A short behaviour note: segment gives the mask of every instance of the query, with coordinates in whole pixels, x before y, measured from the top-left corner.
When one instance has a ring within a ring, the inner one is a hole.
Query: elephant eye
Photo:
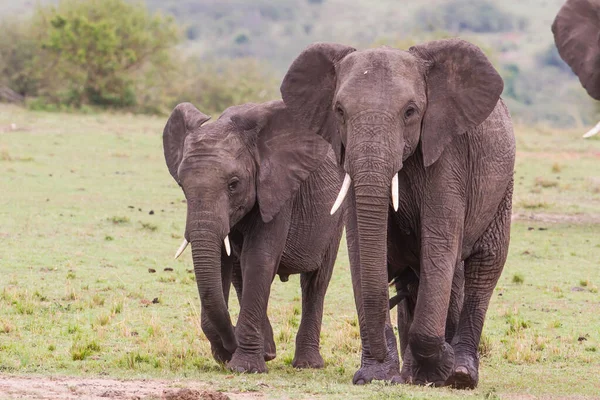
[[[336,112],[340,118],[344,119],[344,111],[342,107],[338,104],[337,106],[336,104]]]
[[[231,192],[235,191],[239,184],[239,179],[235,178],[234,178],[229,182],[228,187]]]
[[[415,114],[416,113],[416,109],[413,107],[408,107],[405,111],[405,115],[404,113],[405,118],[409,118]]]

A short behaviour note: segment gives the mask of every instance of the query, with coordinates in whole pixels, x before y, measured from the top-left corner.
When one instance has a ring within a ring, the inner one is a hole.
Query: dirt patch
[[[0,376],[0,399],[36,399],[63,400],[80,399],[101,400],[110,399],[133,400],[219,400],[256,398],[262,397],[259,393],[254,393],[250,395],[242,393],[223,393],[212,390],[207,385],[197,382],[179,381],[143,380],[127,380],[63,377],[34,377]]]
[[[533,221],[539,222],[554,223],[588,224],[600,224],[600,214],[561,214],[539,213],[512,213],[512,220]]]
[[[556,160],[554,161],[563,160],[578,160],[584,158],[600,158],[600,152],[577,152],[573,151],[567,152],[539,152],[521,151],[517,151],[517,157],[520,158],[547,159]]]

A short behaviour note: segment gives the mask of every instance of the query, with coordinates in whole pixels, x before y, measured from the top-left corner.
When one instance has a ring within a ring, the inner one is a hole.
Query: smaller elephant
[[[214,358],[237,372],[267,372],[266,361],[275,357],[275,346],[267,312],[271,283],[277,273],[284,282],[290,274],[301,273],[302,303],[302,318],[296,340],[296,351],[292,366],[300,368],[319,368],[325,365],[319,350],[324,298],[332,273],[342,233],[342,211],[330,216],[330,206],[334,202],[343,174],[328,143],[317,135],[307,135],[298,129],[282,101],[273,101],[261,104],[246,104],[228,108],[215,123],[204,124],[210,118],[188,103],[179,104],[173,111],[165,126],[163,134],[164,154],[169,171],[184,193],[187,200],[187,217],[183,244],[176,253],[177,258],[191,242],[194,270],[201,303],[201,326],[210,342]],[[229,290],[233,282],[240,304],[240,312],[236,328],[232,325],[228,308]]]
[[[600,100],[600,44],[599,40],[600,32],[600,0],[567,0],[558,13],[552,25],[552,30],[557,48],[561,57],[571,68],[578,77],[582,85],[590,96],[596,100]],[[586,133],[583,138],[590,137],[600,132],[600,121],[596,126]]]

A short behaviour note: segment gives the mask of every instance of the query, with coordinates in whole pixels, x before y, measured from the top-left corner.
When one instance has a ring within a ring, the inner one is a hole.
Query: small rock
[[[528,227],[528,231],[534,230],[536,228],[532,227]]]
[[[129,205],[128,208],[133,209],[136,207]]]
[[[149,215],[154,215],[154,211],[152,210],[150,210],[149,213]]]
[[[139,209],[137,210],[141,212],[143,210],[141,208],[137,208]]]
[[[152,304],[159,304],[160,302],[158,298],[154,298],[152,301]]]
[[[154,273],[157,271],[155,269],[151,268],[149,268],[148,271],[150,273]]]
[[[173,268],[169,267],[167,267],[163,269],[165,270],[163,271],[172,272],[173,270]]]
[[[548,230],[548,228],[542,227],[538,228],[539,231],[544,231]]]
[[[15,123],[11,123],[10,127],[13,131],[17,129],[17,125]]]
[[[584,336],[579,336],[578,339],[579,342],[586,341],[587,341],[587,337],[588,335]]]

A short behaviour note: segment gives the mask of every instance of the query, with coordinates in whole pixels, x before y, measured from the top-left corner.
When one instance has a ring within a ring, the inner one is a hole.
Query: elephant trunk
[[[398,202],[397,192],[392,196],[392,189],[398,190],[397,172],[401,169],[404,144],[401,133],[394,128],[395,122],[386,115],[378,112],[365,112],[352,120],[347,152],[346,169],[352,178],[355,200],[358,241],[362,303],[370,354],[377,360],[382,362],[388,353],[387,342],[385,336],[385,327],[389,314],[389,299],[387,265],[387,234],[390,199],[396,209]]]
[[[219,334],[225,349],[232,353],[236,350],[237,345],[223,289],[221,265],[221,259],[223,240],[226,234],[221,234],[220,224],[203,221],[198,223],[200,229],[189,231],[195,275],[202,307],[212,325]]]
[[[387,222],[390,197],[390,179],[385,175],[371,172],[355,174],[354,185],[354,191],[356,199],[356,210],[360,264],[362,303],[371,355],[379,361],[383,361],[388,353],[388,349],[384,335],[389,303],[388,299],[387,260]]]

